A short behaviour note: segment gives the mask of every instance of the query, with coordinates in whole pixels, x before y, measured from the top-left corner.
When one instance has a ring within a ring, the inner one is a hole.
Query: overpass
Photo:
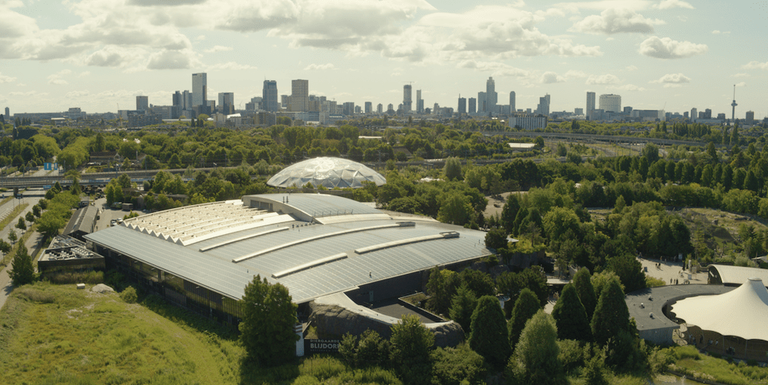
[[[188,169],[166,169],[164,170],[145,170],[118,172],[105,172],[81,174],[80,178],[78,182],[81,186],[98,185],[107,185],[111,179],[116,178],[123,174],[129,175],[132,182],[141,183],[148,180],[152,180],[158,172],[163,171],[173,174],[184,174]],[[72,177],[61,175],[49,175],[47,176],[13,177],[0,178],[0,188],[37,188],[51,186],[58,182],[62,186],[68,186],[72,184]],[[194,171],[202,171],[209,172],[217,168],[198,168]],[[219,169],[226,169],[235,167],[219,167]]]
[[[545,139],[554,140],[562,140],[574,142],[600,142],[613,143],[642,144],[651,143],[661,146],[683,145],[690,146],[698,146],[705,147],[710,142],[698,141],[657,138],[633,136],[605,135],[594,134],[576,133],[541,132],[529,131],[487,131],[482,133],[489,136],[499,135],[513,137],[528,137],[533,138],[540,136]],[[727,146],[715,143],[715,147],[727,147]]]

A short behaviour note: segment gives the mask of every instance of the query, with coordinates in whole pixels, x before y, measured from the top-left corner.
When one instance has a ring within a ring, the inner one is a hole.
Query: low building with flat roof
[[[239,200],[208,203],[157,212],[126,220],[121,224],[85,236],[90,248],[106,257],[107,267],[124,271],[151,290],[180,305],[228,322],[237,323],[241,317],[240,302],[246,286],[257,274],[273,283],[280,283],[288,288],[294,302],[301,306],[318,298],[342,292],[357,303],[366,303],[398,297],[421,290],[427,272],[435,266],[454,267],[468,264],[493,253],[485,247],[485,232],[437,222],[432,219],[383,212],[369,205],[333,195],[317,194],[265,194],[244,196]]]

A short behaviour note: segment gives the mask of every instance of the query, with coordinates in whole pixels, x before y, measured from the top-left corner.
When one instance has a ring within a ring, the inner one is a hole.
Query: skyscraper
[[[486,92],[478,92],[477,103],[477,113],[482,113],[487,112],[486,108],[487,102],[487,96]]]
[[[698,117],[698,113],[697,108],[692,108],[691,110],[690,117],[691,121],[695,121]]]
[[[207,73],[198,73],[192,75],[192,107],[201,106],[205,106],[207,99]]]
[[[587,120],[592,119],[593,112],[595,109],[595,96],[596,96],[595,92],[587,92],[586,109],[586,116]]]
[[[412,86],[409,84],[405,85],[404,84],[403,91],[403,112],[407,114],[411,112],[412,108]]]
[[[511,91],[509,97],[510,114],[514,114],[516,111],[516,95],[514,91]]]
[[[372,112],[372,102],[366,101],[364,105],[365,107],[365,114],[371,114]]]
[[[466,105],[467,101],[466,98],[459,96],[458,101],[458,113],[461,115],[466,114]]]
[[[224,114],[234,114],[234,93],[230,92],[223,92],[218,94],[218,107],[220,111]]]
[[[136,96],[136,110],[141,111],[148,111],[149,109],[148,96]]]
[[[378,114],[382,114],[383,112],[383,104],[379,103],[378,105],[377,103],[377,108],[376,110]]]
[[[599,102],[599,108],[607,112],[621,112],[621,99],[620,95],[610,94],[604,94],[600,95]]]
[[[263,110],[270,112],[274,112],[279,110],[278,99],[278,92],[277,88],[276,81],[272,80],[264,80],[263,87],[262,100]]]
[[[549,115],[550,107],[550,96],[551,95],[547,94],[543,97],[540,97],[540,100],[538,105],[537,106],[536,112],[537,114],[546,115],[544,116]]]
[[[477,109],[477,99],[475,98],[470,97],[468,101],[468,112],[469,114],[473,114],[476,113]]]
[[[491,113],[496,112],[497,98],[497,94],[495,90],[495,81],[490,76],[486,83],[486,100],[484,112],[488,112]]]
[[[750,123],[754,121],[754,111],[747,111],[746,113],[745,120]]]
[[[416,93],[416,112],[420,114],[424,112],[424,102],[421,95],[422,95],[421,90],[417,90]]]
[[[5,107],[5,120],[8,122],[10,122],[10,112],[9,107]]]
[[[289,111],[308,111],[308,80],[302,79],[292,80],[292,93],[289,99]]]
[[[183,102],[182,95],[180,91],[176,91],[172,96],[172,103],[171,118],[176,119],[180,117],[181,112],[183,109]]]

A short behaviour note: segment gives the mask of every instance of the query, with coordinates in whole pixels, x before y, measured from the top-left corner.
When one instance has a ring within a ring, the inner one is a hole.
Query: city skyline
[[[502,3],[489,0],[478,5],[444,1],[274,1],[270,2],[198,0],[162,1],[130,0],[123,2],[100,0],[56,3],[14,0],[0,1],[0,103],[15,112],[55,112],[77,106],[90,113],[130,109],[138,96],[148,96],[150,105],[171,105],[174,91],[192,89],[189,79],[191,73],[207,73],[208,100],[223,92],[234,92],[237,110],[254,96],[262,96],[263,80],[277,80],[278,95],[290,95],[293,79],[309,79],[309,94],[322,95],[339,103],[398,105],[402,100],[403,86],[410,83],[426,104],[457,108],[458,94],[472,97],[487,89],[487,80],[492,77],[497,95],[516,94],[516,109],[536,108],[542,95],[552,95],[550,112],[585,108],[585,92],[622,95],[622,105],[682,113],[693,108],[731,115],[732,89],[736,83],[736,118],[743,118],[750,109],[761,120],[768,112],[764,91],[768,77],[768,55],[759,48],[768,6],[758,2],[727,4],[678,0]]]

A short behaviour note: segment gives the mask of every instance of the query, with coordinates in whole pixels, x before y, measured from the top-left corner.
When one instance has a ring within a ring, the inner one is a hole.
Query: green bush
[[[485,376],[484,361],[483,357],[470,349],[466,342],[454,348],[438,348],[431,353],[433,365],[432,370],[432,383],[442,385],[457,385],[465,383],[473,384],[478,382]]]
[[[131,304],[136,302],[138,298],[136,291],[132,286],[128,286],[127,288],[123,290],[120,294],[120,298],[125,302]]]

